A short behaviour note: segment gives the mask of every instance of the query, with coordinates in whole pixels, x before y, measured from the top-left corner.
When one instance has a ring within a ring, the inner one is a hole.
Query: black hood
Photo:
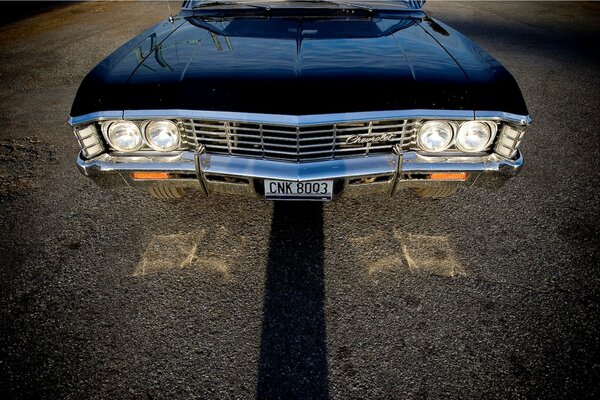
[[[436,109],[501,111],[527,115],[527,110],[514,79],[500,64],[463,36],[432,20],[399,16],[376,17],[360,16],[351,18],[338,16],[305,18],[294,16],[269,17],[253,16],[223,17],[190,17],[178,20],[175,24],[164,22],[135,38],[105,60],[88,75],[81,86],[72,109],[71,117],[98,111],[156,109],[180,109],[247,112],[297,115],[409,109]]]

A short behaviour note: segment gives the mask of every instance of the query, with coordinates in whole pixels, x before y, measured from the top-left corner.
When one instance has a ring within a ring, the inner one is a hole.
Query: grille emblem
[[[379,135],[352,135],[346,139],[346,144],[369,144],[384,142],[392,140],[396,134],[390,133],[386,133]]]

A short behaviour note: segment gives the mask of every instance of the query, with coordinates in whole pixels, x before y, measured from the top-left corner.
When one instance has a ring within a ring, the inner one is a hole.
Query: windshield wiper
[[[210,1],[212,2],[200,3],[195,5],[191,8],[196,9],[224,5],[222,6],[233,5],[240,5],[264,10],[268,11],[272,8],[269,5],[253,4],[241,2],[231,1]]]
[[[341,2],[330,0],[291,0],[291,2],[296,2],[317,3],[324,3],[336,5],[340,6],[344,6],[362,9],[364,9],[370,12],[371,13],[373,12],[373,8],[369,6],[366,5],[347,2]]]

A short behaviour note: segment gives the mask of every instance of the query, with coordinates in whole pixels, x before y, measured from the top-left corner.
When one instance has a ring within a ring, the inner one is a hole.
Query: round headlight
[[[490,127],[487,123],[475,121],[470,121],[462,124],[457,135],[456,141],[456,145],[459,150],[466,152],[478,152],[484,150],[489,144],[492,139],[492,132]]]
[[[438,121],[430,121],[423,124],[418,133],[417,142],[420,148],[426,151],[435,152],[439,152],[448,148],[451,143],[453,136],[453,129],[449,123]]]
[[[140,131],[137,125],[132,122],[126,121],[121,122],[117,122],[110,124],[107,134],[107,138],[111,145],[111,146],[120,151],[134,151],[140,149],[143,144],[143,139]]]
[[[174,150],[179,147],[180,141],[180,134],[176,124],[170,121],[155,121],[148,124],[145,129],[146,140],[151,148],[158,151],[169,151]]]

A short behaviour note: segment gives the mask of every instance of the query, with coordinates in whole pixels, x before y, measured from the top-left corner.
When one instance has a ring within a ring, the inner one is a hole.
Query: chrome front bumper
[[[206,196],[219,192],[262,196],[264,178],[299,181],[335,179],[335,195],[352,196],[377,192],[392,195],[403,189],[430,186],[483,186],[495,189],[522,170],[523,158],[519,152],[515,159],[510,160],[497,156],[426,156],[411,152],[364,157],[299,163],[196,153],[187,151],[166,155],[131,156],[103,154],[91,160],[85,160],[79,155],[77,164],[81,172],[103,187],[116,187],[120,186],[141,187],[159,186],[196,188]],[[437,172],[466,172],[470,174],[466,181],[435,181],[427,179],[428,174]],[[167,180],[139,180],[131,177],[133,172],[169,172],[173,177]]]

